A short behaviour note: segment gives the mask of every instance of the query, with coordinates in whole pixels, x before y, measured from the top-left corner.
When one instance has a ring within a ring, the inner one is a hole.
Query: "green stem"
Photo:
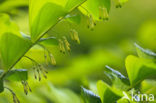
[[[35,60],[27,56],[23,56],[26,58],[32,61],[33,63],[38,64]]]

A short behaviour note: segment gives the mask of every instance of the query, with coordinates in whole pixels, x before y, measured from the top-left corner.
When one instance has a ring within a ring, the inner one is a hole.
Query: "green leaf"
[[[155,84],[156,86],[156,81],[155,80],[151,80],[147,79],[148,80],[144,80],[141,84],[141,92],[144,93],[148,94],[152,94],[156,95],[156,91],[155,93],[156,89],[156,88]]]
[[[16,70],[12,70],[9,72],[8,73],[5,77],[4,79],[6,80],[15,81],[20,81],[24,80],[24,81],[28,79],[28,71],[25,69],[14,69]]]
[[[126,59],[126,68],[130,82],[131,86],[134,86],[138,84],[143,80],[152,77],[150,76],[155,76],[156,74],[156,65],[152,60],[148,59],[139,58],[135,56],[131,55],[129,55]]]
[[[18,37],[18,36],[8,32],[1,36],[0,41],[0,50],[3,66],[3,67],[5,70],[9,69],[24,55],[28,50],[31,46],[31,42],[28,41],[22,38]]]
[[[40,44],[53,45],[58,45],[58,39],[57,41],[56,37],[49,37],[47,38],[41,38],[39,41]]]
[[[102,103],[115,103],[118,99],[122,98],[117,94],[116,95],[115,90],[112,90],[111,87],[110,87],[102,81],[101,80],[97,82],[97,87],[99,95],[101,99]]]
[[[27,69],[14,69],[16,70],[12,70],[8,72],[4,78],[4,80],[16,81],[20,81],[24,80],[24,81],[28,79],[28,73]],[[5,72],[2,70],[0,71],[0,75]]]
[[[0,79],[0,93],[4,91],[3,79]]]
[[[34,42],[44,35],[45,33],[46,32],[53,26],[59,22],[57,21],[59,21],[72,10],[86,0],[76,0],[73,2],[70,1],[72,0],[68,0],[65,6],[60,5],[53,3],[56,1],[50,0],[30,0],[30,5],[29,3],[30,7],[29,16],[30,24],[31,38],[33,42]]]
[[[151,50],[142,48],[142,47],[135,43],[136,48],[138,56],[142,58],[152,59],[156,59],[156,53],[152,52]]]
[[[129,79],[122,74],[118,71],[117,71],[112,68],[108,66],[106,66],[106,71],[105,72],[109,73],[113,76],[115,77],[116,76],[117,77],[123,82],[128,85],[129,85]]]
[[[130,82],[129,84],[129,79],[123,75],[118,71],[117,71],[112,68],[108,66],[107,65],[104,73],[107,75],[105,76],[107,76],[111,79],[112,83],[112,87],[115,88],[122,90],[127,90],[129,88]]]
[[[5,0],[4,2],[0,4],[0,11],[3,12],[9,12],[14,9],[18,7],[28,6],[28,0]]]
[[[45,1],[41,0],[37,1],[39,0],[30,0],[30,23],[31,37],[32,41],[34,42],[38,39],[48,30],[59,21],[59,18],[65,16],[66,13],[61,6],[55,4],[50,2],[45,2],[46,0]],[[37,14],[36,16],[34,12],[38,12],[37,11],[36,9],[40,8],[40,9]],[[31,12],[32,14],[34,13],[34,15],[32,15],[31,16]],[[39,6],[39,7],[36,6],[40,5]],[[42,1],[44,2],[41,2]]]
[[[4,14],[0,14],[0,28],[2,28],[2,30],[0,32],[0,53],[2,61],[3,68],[6,70],[12,68],[15,64],[28,50],[31,47],[32,43],[28,40],[24,40],[26,39],[22,38],[17,25],[15,23],[11,22],[8,15]]]
[[[0,34],[0,38],[4,33],[9,32],[10,32],[19,36],[21,35],[19,31],[19,29],[17,25],[13,22],[11,21],[9,15],[2,13],[0,13],[0,29],[1,27]]]
[[[82,87],[81,88],[81,94],[83,98],[85,103],[101,103],[100,97],[94,94],[93,92]]]
[[[92,15],[95,20],[99,20],[100,13],[99,8],[102,7],[106,8],[108,13],[110,10],[111,3],[110,0],[87,0],[83,5],[82,3],[82,7],[79,8],[82,12],[83,13],[86,15],[88,15],[88,13]]]

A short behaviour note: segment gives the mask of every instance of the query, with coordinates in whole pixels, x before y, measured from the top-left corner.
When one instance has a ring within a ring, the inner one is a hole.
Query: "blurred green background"
[[[71,24],[67,21],[63,21],[57,24],[53,29],[48,32],[47,36],[54,36],[59,38],[65,35],[68,39],[70,38],[69,33],[70,29],[76,29],[79,34],[81,44],[79,45],[74,42],[69,40],[71,47],[71,53],[63,54],[59,52],[59,47],[50,45],[46,47],[53,53],[56,60],[57,64],[56,66],[49,65],[46,67],[49,71],[47,79],[42,78],[41,82],[36,81],[33,76],[31,67],[32,67],[31,61],[24,58],[16,65],[16,68],[29,68],[29,78],[28,82],[31,87],[33,92],[28,94],[27,97],[23,92],[23,88],[21,83],[15,82],[6,82],[6,86],[7,85],[14,90],[17,95],[20,99],[21,103],[82,103],[80,95],[80,86],[82,85],[86,87],[91,89],[96,92],[95,86],[97,80],[103,80],[109,83],[109,79],[104,75],[104,71],[105,65],[109,65],[124,74],[127,75],[125,67],[125,59],[127,55],[132,54],[136,55],[136,51],[134,45],[135,42],[146,48],[148,48],[156,52],[156,2],[155,0],[130,0],[120,9],[115,8],[115,4],[112,4],[109,16],[109,21],[103,22],[98,22],[93,31],[89,30],[87,27],[86,17],[83,15],[81,15],[81,24]],[[12,20],[16,22],[19,26],[21,31],[29,35],[28,20],[28,6],[27,8],[28,1],[26,0],[21,3],[19,2],[15,4],[19,3],[20,7],[16,8],[7,3],[5,4],[5,0],[0,0],[0,11],[6,12],[11,16]],[[40,63],[44,63],[44,53],[42,48],[36,46],[30,50],[27,55],[31,57]],[[12,99],[11,94],[6,90],[0,94],[0,103],[11,103]],[[144,81],[143,84],[144,84],[143,88],[149,87],[146,85],[154,86],[155,81],[151,82]],[[151,91],[154,93],[156,91]]]

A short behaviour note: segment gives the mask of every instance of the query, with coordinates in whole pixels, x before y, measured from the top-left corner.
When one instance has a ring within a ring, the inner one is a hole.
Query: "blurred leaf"
[[[0,4],[0,11],[7,12],[9,12],[15,8],[24,6],[28,6],[28,0],[6,0]]]
[[[132,86],[134,86],[138,84],[143,80],[148,78],[152,76],[155,76],[156,74],[156,65],[152,60],[140,58],[137,57],[132,55],[129,55],[126,59],[126,68],[128,75],[131,85]]]
[[[0,79],[0,93],[4,91],[3,80],[4,79]]]
[[[3,72],[3,70],[0,70],[0,76]]]
[[[67,88],[59,88],[55,87],[52,83],[48,82],[50,83],[46,83],[47,85],[46,89],[43,89],[43,88],[39,90],[43,93],[44,98],[45,96],[51,101],[49,102],[60,103],[81,103],[80,97],[75,93],[69,89]]]
[[[119,2],[122,4],[126,3],[128,0],[120,0]]]
[[[83,13],[87,15],[88,15],[88,12],[92,15],[95,20],[99,20],[99,15],[100,13],[99,8],[102,7],[106,8],[108,13],[110,10],[111,3],[110,0],[87,0],[83,5],[82,3],[82,7],[79,7],[82,12]]]
[[[10,20],[10,19],[9,15],[2,13],[0,13],[0,29],[1,27],[0,34],[0,38],[2,35],[3,34],[7,32],[10,32],[19,36],[21,36],[20,32],[19,31],[19,27],[16,25],[18,24],[16,24]]]
[[[137,40],[147,48],[150,48],[152,50],[156,50],[156,44],[155,42],[156,38],[156,34],[155,36],[156,32],[156,28],[155,30],[156,26],[156,21],[154,20],[149,20],[151,21],[144,22],[142,26],[140,28],[137,36]]]
[[[100,50],[96,50],[89,54],[90,55],[79,56],[71,61],[69,66],[65,67],[60,67],[55,71],[50,71],[48,75],[49,79],[55,84],[60,84],[65,83],[70,80],[73,79],[77,79],[82,78],[82,77],[87,75],[91,75],[98,71],[103,71],[103,67],[108,64],[109,65],[111,65],[112,64],[117,66],[122,63],[121,56],[120,54],[119,56],[119,52],[115,51],[109,51],[101,49]],[[66,61],[66,58],[63,60]],[[56,78],[58,79],[55,79]]]
[[[154,80],[144,80],[141,84],[141,92],[144,93],[148,94],[152,94],[156,95],[156,91],[155,93],[156,89],[156,88],[155,84],[156,86],[156,81]]]
[[[30,22],[31,38],[34,43],[39,38],[53,26],[73,9],[82,3],[85,0],[74,0],[74,3],[73,0],[68,0],[66,5],[64,9],[63,6],[58,5],[54,3],[53,4],[53,0],[30,0],[30,12],[29,10]]]
[[[97,86],[98,92],[100,96],[102,103],[115,103],[119,98],[120,100],[120,96],[119,95],[115,93],[115,89],[114,91],[106,84],[102,81],[101,80],[97,82]]]
[[[93,92],[82,87],[81,88],[81,92],[82,98],[83,98],[85,103],[101,103],[100,97],[94,94]]]
[[[27,69],[14,69],[16,70],[11,70],[5,77],[4,79],[14,81],[20,81],[24,80],[24,81],[28,79],[28,73]]]
[[[156,59],[156,53],[155,53],[150,50],[142,48],[142,47],[135,43],[136,48],[138,56],[142,58],[152,59]]]

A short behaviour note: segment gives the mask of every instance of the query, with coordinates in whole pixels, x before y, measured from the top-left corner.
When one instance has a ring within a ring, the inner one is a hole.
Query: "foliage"
[[[150,22],[143,26],[137,38],[139,43],[134,46],[128,39],[123,36],[115,38],[118,41],[108,39],[114,36],[109,35],[102,37],[103,36],[98,37],[99,32],[104,28],[102,25],[100,30],[96,32],[96,27],[99,28],[100,23],[108,21],[111,22],[112,14],[115,19],[117,14],[110,13],[114,6],[111,0],[28,0],[2,0],[0,3],[0,65],[1,69],[0,74],[0,101],[4,102],[9,102],[7,96],[9,97],[8,91],[13,97],[13,102],[16,103],[22,102],[23,103],[45,103],[49,102],[60,103],[113,103],[136,103],[130,99],[133,97],[131,95],[132,92],[139,93],[152,93],[156,90],[154,86],[155,84],[156,66],[155,61],[156,53],[152,52],[155,50],[155,25]],[[116,25],[110,26],[110,24],[106,26],[106,33],[109,31],[118,36],[122,30],[124,33],[127,29],[123,30],[123,27],[120,31]],[[96,46],[95,41],[100,42],[99,38],[103,41],[108,41],[110,44],[108,46],[106,42],[102,42],[107,47],[104,49],[99,49],[97,46],[95,50],[91,50],[90,49],[92,45]],[[128,0],[114,0],[116,9],[122,7]],[[84,54],[72,60],[68,58],[68,54],[71,58],[77,55],[80,51]],[[20,24],[28,24],[24,32],[21,25],[19,27],[19,20],[21,19]],[[142,43],[146,47],[152,49],[153,51],[144,48],[138,45]],[[87,26],[86,35],[82,29],[82,28]],[[112,47],[111,43],[117,45],[119,49]],[[133,50],[136,46],[137,56],[135,56]],[[24,14],[26,16],[19,19],[18,16]],[[24,93],[21,92],[21,84],[23,85]],[[121,68],[118,70],[114,69],[107,65],[110,65],[115,68]],[[125,57],[125,67],[122,65]],[[115,32],[112,27],[116,28],[118,32]],[[27,95],[29,91],[34,91],[28,95]],[[98,34],[91,37],[93,33]],[[146,29],[147,24],[150,26]],[[20,82],[19,86],[15,85]],[[37,79],[41,82],[36,82]],[[80,48],[76,46],[79,44]],[[88,45],[82,45],[86,43]],[[90,53],[86,50],[90,50]],[[34,76],[35,79],[31,78]],[[92,38],[92,43],[90,41]],[[43,76],[46,80],[42,78]]]
[[[129,80],[128,78],[123,75],[119,72],[113,69],[108,66],[106,66],[106,72],[105,72],[108,77],[109,77],[112,82],[112,83],[111,87],[106,84],[106,83],[102,81],[98,81],[97,84],[98,93],[102,102],[96,102],[99,103],[114,103],[118,101],[121,103],[125,103],[126,102],[119,99],[125,96],[125,92],[129,93],[130,96],[132,94],[130,94],[132,90],[138,91],[138,88],[140,88],[141,82],[146,79],[152,79],[149,77],[154,77],[156,72],[155,65],[156,65],[154,60],[153,58],[155,57],[155,53],[149,50],[145,49],[141,47],[137,44],[135,44],[137,51],[139,57],[138,57],[131,55],[128,56],[125,61],[126,70],[127,70]],[[133,98],[131,97],[127,98],[123,98],[126,99],[131,103],[131,102],[134,103],[128,98]],[[84,95],[84,99],[86,97],[87,99],[86,95]],[[113,86],[116,85],[118,86]],[[139,90],[141,93],[140,89]],[[91,94],[94,95],[96,94]],[[135,98],[137,98],[136,96]],[[129,82],[131,83],[128,83]],[[89,93],[88,94],[89,96]]]

